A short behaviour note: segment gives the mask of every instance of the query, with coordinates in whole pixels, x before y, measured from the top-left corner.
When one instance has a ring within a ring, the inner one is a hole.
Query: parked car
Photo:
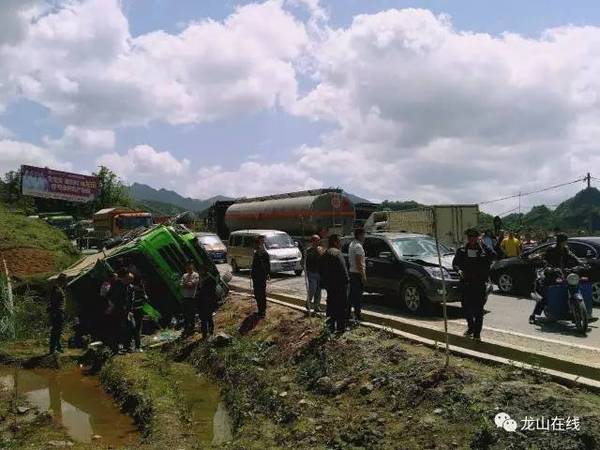
[[[260,235],[265,236],[265,243],[266,249],[270,257],[271,273],[281,272],[294,271],[297,276],[301,275],[303,271],[302,264],[302,255],[297,245],[288,234],[282,231],[274,230],[239,230],[230,234],[228,245],[228,252],[227,259],[234,273],[238,272],[242,269],[247,269],[251,268],[256,240]]]
[[[492,265],[491,276],[492,282],[497,285],[500,291],[507,294],[518,293],[529,295],[533,290],[533,285],[536,275],[536,268],[543,264],[540,258],[554,242],[550,242],[525,250],[520,256],[499,260]],[[593,298],[594,303],[600,304],[600,237],[580,237],[576,238],[569,238],[568,243],[570,250],[578,257],[586,261],[590,265],[590,269],[586,275],[592,280]]]
[[[204,232],[196,233],[197,240],[213,260],[214,262],[219,263],[227,263],[227,248],[221,240],[218,235],[212,233]]]
[[[441,243],[439,244],[442,255],[442,268],[439,267],[435,240],[427,235],[407,233],[384,233],[367,234],[364,245],[366,261],[367,280],[364,291],[389,295],[399,298],[403,306],[413,313],[426,312],[432,304],[441,303],[443,299],[442,270],[446,284],[447,302],[459,301],[458,290],[460,279],[459,275],[452,267],[452,261],[455,253],[453,249]],[[346,258],[352,237],[343,237],[342,242],[342,252]]]

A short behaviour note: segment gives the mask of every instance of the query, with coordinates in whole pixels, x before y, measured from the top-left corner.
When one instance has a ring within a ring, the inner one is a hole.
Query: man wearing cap
[[[256,240],[256,245],[251,268],[251,277],[253,284],[253,289],[258,308],[257,314],[259,318],[264,318],[266,314],[267,302],[266,285],[270,275],[270,258],[265,246],[265,237],[261,235]]]
[[[52,288],[49,295],[47,310],[51,327],[50,336],[49,349],[51,354],[55,352],[62,352],[61,336],[63,331],[65,311],[65,297],[66,277],[64,273],[58,275],[56,282]]]
[[[480,241],[478,231],[474,229],[468,229],[465,233],[468,239],[467,243],[458,249],[453,261],[453,268],[459,272],[461,276],[462,300],[462,306],[468,326],[464,336],[471,336],[476,340],[480,340],[480,336],[482,328],[483,322],[484,305],[486,296],[487,282],[489,277],[490,267],[493,256]]]
[[[547,263],[550,268],[562,269],[575,267],[584,263],[576,255],[571,252],[568,246],[568,236],[564,233],[558,233],[556,236],[556,244],[551,246],[545,253],[543,258]],[[536,316],[540,316],[547,304],[547,287],[552,281],[552,277],[545,277],[544,281],[543,292],[541,298],[536,304],[534,309],[529,319],[530,324],[535,324]]]
[[[320,312],[321,292],[321,287],[318,263],[321,256],[324,252],[323,248],[320,245],[320,237],[317,235],[313,235],[310,240],[310,245],[305,254],[305,271],[307,283],[307,291],[306,308],[309,315],[312,312],[316,313]]]

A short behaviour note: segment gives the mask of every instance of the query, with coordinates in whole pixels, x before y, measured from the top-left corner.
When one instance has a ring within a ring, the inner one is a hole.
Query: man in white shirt
[[[195,268],[193,262],[189,261],[186,266],[186,273],[183,274],[180,284],[183,296],[183,302],[182,307],[184,315],[184,327],[183,336],[189,336],[193,334],[195,327],[196,305],[195,299],[196,293],[200,279],[198,273],[194,270]]]
[[[356,229],[354,233],[355,239],[350,243],[348,251],[349,270],[350,282],[350,294],[349,292],[350,307],[354,309],[354,318],[357,322],[361,320],[361,316],[362,300],[364,285],[366,281],[366,275],[365,252],[363,247],[363,243],[365,239],[365,233],[364,229]]]

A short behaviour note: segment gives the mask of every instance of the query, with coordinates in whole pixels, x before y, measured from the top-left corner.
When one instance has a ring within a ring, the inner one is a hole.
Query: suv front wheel
[[[415,314],[425,312],[429,305],[428,299],[424,296],[421,288],[419,284],[416,280],[407,280],[402,286],[400,290],[400,298],[405,308],[410,312]]]

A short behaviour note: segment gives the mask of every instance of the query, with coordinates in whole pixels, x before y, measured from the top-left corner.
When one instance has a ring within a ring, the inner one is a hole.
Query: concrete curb
[[[600,392],[600,368],[592,367],[572,362],[562,360],[550,355],[532,352],[497,342],[477,342],[463,336],[449,333],[450,352],[481,360],[512,365],[528,370],[542,372],[563,382],[580,384]],[[409,322],[400,318],[391,318],[372,312],[363,311],[363,325],[386,330],[403,337],[435,348],[444,347],[445,338],[443,331]],[[289,295],[277,293],[268,293],[268,301],[299,310],[305,311],[305,304],[303,299]],[[242,286],[231,284],[231,288],[251,295],[252,290]]]

